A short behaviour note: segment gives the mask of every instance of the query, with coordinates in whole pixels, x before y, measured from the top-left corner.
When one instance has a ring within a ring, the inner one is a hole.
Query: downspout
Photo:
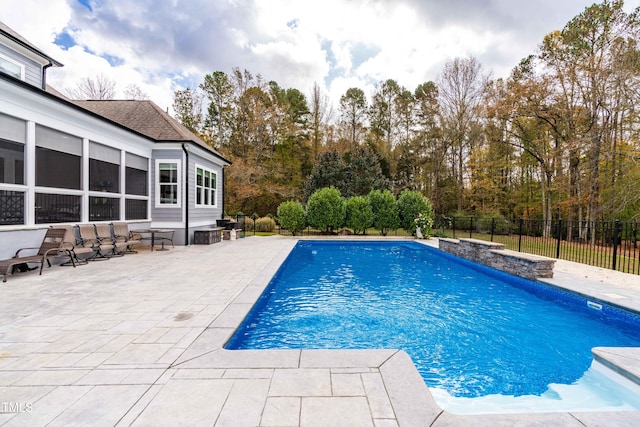
[[[222,192],[222,197],[221,208],[222,206],[221,213],[221,218],[219,219],[224,219],[225,215],[224,195],[225,183],[225,177],[224,173],[225,169],[224,165],[221,169],[221,173],[222,177],[221,182],[223,191]]]
[[[47,69],[53,66],[53,64],[54,63],[50,62],[42,67],[42,89],[45,90],[46,90],[46,73]]]
[[[184,196],[185,204],[185,246],[189,246],[189,202],[188,204],[189,194],[188,174],[189,168],[189,150],[186,145],[188,143],[182,143],[182,148],[185,154],[186,159],[185,170],[185,198]]]

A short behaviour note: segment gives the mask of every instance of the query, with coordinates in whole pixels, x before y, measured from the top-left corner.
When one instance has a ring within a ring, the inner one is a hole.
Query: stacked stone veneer
[[[529,254],[507,250],[503,244],[474,239],[449,239],[441,238],[439,241],[439,249],[445,252],[515,275],[532,280],[536,280],[539,278],[552,278],[555,260],[550,258]]]

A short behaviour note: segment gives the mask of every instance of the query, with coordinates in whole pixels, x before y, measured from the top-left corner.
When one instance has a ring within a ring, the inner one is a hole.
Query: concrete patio
[[[164,252],[144,252],[73,268],[56,266],[46,269],[41,277],[35,272],[17,274],[0,286],[0,425],[13,426],[131,425],[140,426],[414,426],[503,426],[520,425],[545,426],[639,426],[640,412],[570,413],[464,416],[449,414],[437,406],[406,352],[394,350],[327,351],[323,350],[229,351],[222,348],[295,244],[296,239],[277,237],[252,237],[205,246],[178,247]],[[640,310],[640,278],[624,276],[624,284],[609,284],[605,281],[619,282],[614,275],[564,263],[550,284],[572,287],[589,294]],[[631,371],[640,367],[639,353],[611,353],[610,359],[623,358]]]

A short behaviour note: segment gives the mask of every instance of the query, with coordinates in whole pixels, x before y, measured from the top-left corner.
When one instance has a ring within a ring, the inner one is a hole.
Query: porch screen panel
[[[26,122],[22,120],[6,115],[0,113],[0,183],[17,184],[23,185],[25,183],[24,172],[24,150],[26,138]]]
[[[125,199],[125,220],[138,220],[147,219],[147,211],[148,201],[141,199]]]
[[[36,193],[35,202],[36,224],[54,223],[79,222],[81,218],[81,196],[53,194],[40,193]]]
[[[91,142],[89,148],[89,191],[98,191],[116,193],[120,193],[120,151],[104,145]]]
[[[52,129],[36,125],[36,186],[71,189],[81,190],[82,142],[80,138]]]
[[[121,219],[120,218],[119,198],[95,197],[91,196],[89,199],[89,221],[112,221]]]
[[[19,225],[24,224],[25,219],[24,212],[24,207],[25,193],[17,191],[8,191],[0,190],[0,225]]]
[[[125,177],[126,181],[125,186],[125,190],[126,194],[145,196],[149,196],[148,183],[148,159],[130,153],[126,153],[126,159],[125,157],[126,164]]]
[[[0,139],[0,183],[19,184],[24,184],[24,144],[7,141]]]
[[[22,143],[22,144],[26,143],[26,121],[12,117],[4,114],[0,114],[0,138],[16,142]]]

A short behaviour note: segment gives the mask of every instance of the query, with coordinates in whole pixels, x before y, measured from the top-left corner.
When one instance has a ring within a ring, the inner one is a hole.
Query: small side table
[[[146,234],[151,234],[151,251],[154,251],[154,249],[156,238],[156,234],[166,234],[166,236],[159,236],[158,238],[162,243],[162,247],[157,251],[165,251],[170,249],[164,247],[164,241],[170,241],[173,247],[175,247],[173,243],[173,238],[175,230],[169,229],[145,229],[143,230],[136,230],[137,233]],[[150,238],[146,238],[143,240],[147,240]]]

